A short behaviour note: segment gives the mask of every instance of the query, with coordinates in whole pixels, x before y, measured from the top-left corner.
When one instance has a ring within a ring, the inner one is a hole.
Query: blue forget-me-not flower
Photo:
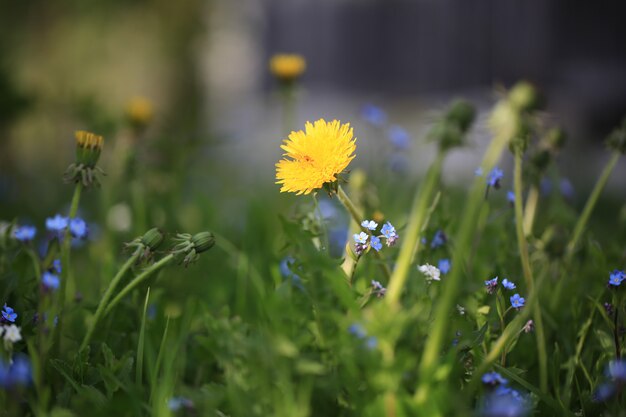
[[[23,242],[28,242],[33,240],[36,234],[36,228],[33,226],[25,225],[23,226],[19,226],[15,229],[13,234],[16,240]]]
[[[525,299],[518,294],[514,294],[514,295],[510,297],[510,300],[512,307],[518,309],[524,306],[525,304]]]

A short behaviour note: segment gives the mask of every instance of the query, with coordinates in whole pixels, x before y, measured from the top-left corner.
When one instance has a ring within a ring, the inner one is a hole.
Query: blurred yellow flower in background
[[[279,80],[288,82],[293,81],[302,75],[306,68],[306,62],[303,56],[296,54],[275,54],[270,60],[269,64],[270,72]]]
[[[305,131],[292,132],[281,147],[285,151],[284,158],[276,164],[276,174],[277,184],[282,184],[280,192],[294,192],[298,194],[308,194],[312,191],[323,187],[324,183],[332,183],[336,181],[338,176],[349,164],[354,157],[353,153],[356,148],[356,138],[353,139],[353,130],[348,123],[344,124],[337,120],[327,123],[323,118],[313,124],[308,121],[305,125]]]
[[[126,106],[126,116],[129,121],[133,126],[138,127],[142,127],[147,125],[151,120],[153,116],[153,106],[151,101],[143,97],[132,97],[128,102]]]

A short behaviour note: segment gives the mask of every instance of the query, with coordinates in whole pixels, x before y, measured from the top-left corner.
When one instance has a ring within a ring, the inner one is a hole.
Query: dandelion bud
[[[94,168],[100,156],[104,142],[103,137],[86,131],[76,131],[75,135],[77,147],[76,148],[76,160],[77,164],[82,164],[90,168]]]
[[[626,154],[626,118],[624,118],[621,126],[613,130],[606,140],[607,145],[611,150]]]
[[[519,111],[529,111],[536,110],[540,104],[540,97],[536,89],[528,82],[524,81],[518,83],[509,91],[508,100],[513,107]]]
[[[201,253],[206,251],[213,247],[215,243],[214,235],[210,232],[200,232],[193,236],[191,240],[194,244],[194,248],[197,253]]]
[[[475,117],[475,110],[473,106],[468,102],[464,100],[455,100],[451,106],[446,115],[446,120],[454,124],[464,133],[468,130],[472,123]]]
[[[145,233],[141,238],[141,243],[146,246],[149,250],[154,251],[160,246],[164,239],[164,233],[157,228],[152,228]]]
[[[551,128],[546,134],[543,140],[548,147],[553,151],[557,151],[563,148],[566,142],[567,138],[565,133],[562,129],[558,128]]]
[[[64,180],[69,183],[81,183],[86,187],[99,184],[97,174],[103,174],[102,170],[96,166],[102,150],[104,141],[103,137],[86,131],[78,131],[75,133],[76,143],[76,161],[68,167],[64,175]]]

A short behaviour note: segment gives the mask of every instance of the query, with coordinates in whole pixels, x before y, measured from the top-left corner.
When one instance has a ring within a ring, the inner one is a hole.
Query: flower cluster
[[[21,328],[16,325],[15,322],[18,316],[14,309],[9,306],[5,303],[1,312],[0,323],[2,323],[2,326],[0,326],[0,337],[3,337],[5,344],[11,345],[21,340]]]
[[[383,246],[381,239],[385,239],[385,243],[389,247],[393,246],[399,237],[393,225],[389,221],[382,226],[380,235],[369,234],[363,231],[358,234],[354,234],[355,248],[355,253],[359,256],[366,252],[370,247],[377,251],[377,252],[381,250]],[[373,220],[365,220],[360,224],[363,228],[367,229],[369,233],[375,232],[378,227],[378,223]]]
[[[484,281],[486,287],[489,294],[493,294],[497,289],[498,281],[499,277],[496,277],[490,280]],[[516,284],[506,278],[504,279],[503,279],[501,283],[504,288],[508,290],[511,290],[516,289]]]
[[[85,239],[88,235],[89,230],[87,224],[83,219],[76,217],[71,219],[56,213],[55,217],[46,218],[46,229],[53,235],[59,238],[62,238],[68,228],[72,237],[79,239]]]
[[[380,298],[384,297],[386,293],[386,289],[379,281],[373,280],[371,281],[372,289],[372,293],[376,295],[379,299]]]
[[[616,269],[614,271],[609,274],[609,279],[608,283],[609,287],[616,287],[620,286],[623,281],[626,280],[626,273],[623,271]]]

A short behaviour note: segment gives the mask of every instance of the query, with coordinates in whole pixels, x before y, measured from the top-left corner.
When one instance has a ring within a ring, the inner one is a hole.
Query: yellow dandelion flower
[[[153,107],[151,101],[143,97],[132,97],[128,102],[126,106],[126,114],[127,118],[133,126],[140,127],[146,126],[151,120],[153,116]]]
[[[306,68],[306,62],[303,56],[296,54],[275,54],[270,60],[269,64],[270,72],[277,78],[282,81],[290,82],[302,75]]]
[[[305,125],[305,131],[292,132],[281,147],[287,153],[283,154],[284,158],[276,164],[276,174],[277,184],[282,184],[280,192],[294,192],[298,194],[308,194],[314,190],[322,188],[325,183],[332,183],[336,181],[338,176],[349,164],[354,157],[356,146],[356,138],[353,138],[353,130],[348,123],[342,125],[340,121],[334,120],[328,123],[321,118],[313,124],[308,121]]]

